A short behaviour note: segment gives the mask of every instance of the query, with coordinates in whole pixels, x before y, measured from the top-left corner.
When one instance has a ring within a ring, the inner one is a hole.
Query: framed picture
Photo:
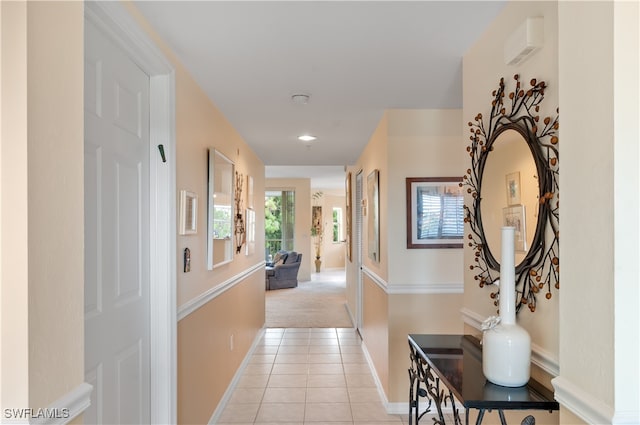
[[[251,209],[254,209],[254,181],[252,176],[248,174],[247,179],[247,207]]]
[[[520,172],[513,172],[505,176],[506,182],[507,206],[516,205],[521,203]]]
[[[525,209],[525,205],[517,205],[503,208],[503,225],[513,227],[515,228],[515,234],[514,238],[515,246],[515,251],[519,252],[523,252],[527,251],[526,234]]]
[[[246,212],[246,236],[245,255],[248,256],[254,254],[255,252],[256,233],[255,228],[256,221],[255,214],[255,210],[247,208],[245,212]]]
[[[462,248],[464,232],[464,199],[462,187],[460,187],[461,177],[423,177],[419,178],[406,178],[406,208],[407,230],[407,249],[446,248]]]
[[[184,235],[197,234],[197,198],[196,193],[185,190],[180,190],[180,223],[179,234]]]
[[[368,200],[365,205],[368,205],[367,218],[368,257],[375,262],[380,262],[380,253],[379,214],[379,170],[376,169],[369,174],[367,178],[367,192]],[[366,206],[363,209],[364,212],[367,208]]]

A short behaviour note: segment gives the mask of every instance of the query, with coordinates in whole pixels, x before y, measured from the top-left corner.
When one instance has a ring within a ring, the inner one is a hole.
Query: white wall
[[[388,247],[384,249],[389,255],[389,285],[462,284],[463,249],[406,249],[406,195],[405,190],[407,177],[462,177],[465,170],[460,148],[462,115],[461,109],[453,110],[391,110],[387,112],[388,122],[388,156],[389,190],[386,196],[388,219]]]
[[[492,91],[498,88],[500,78],[504,77],[507,91],[512,91],[515,86],[513,75],[519,73],[526,88],[532,78],[545,81],[548,87],[540,112],[541,117],[554,116],[558,103],[559,84],[558,80],[557,17],[557,2],[510,2],[485,32],[467,52],[463,59],[463,115],[464,141],[461,147],[462,153],[469,144],[467,123],[480,113],[487,117],[491,110]],[[553,290],[551,300],[540,297],[535,313],[531,313],[528,309],[522,309],[518,316],[518,321],[529,331],[533,342],[541,352],[548,356],[551,362],[557,365],[558,359],[559,320],[558,307],[560,297],[558,291]],[[526,61],[516,66],[505,65],[503,54],[503,47],[506,39],[528,17],[544,17],[544,46]],[[482,317],[496,314],[496,308],[488,295],[494,290],[490,287],[480,288],[473,278],[474,273],[468,268],[473,261],[473,250],[465,245],[464,308]],[[462,154],[466,159],[464,170],[471,165],[467,155]],[[561,156],[559,175],[563,176],[563,159]],[[560,114],[560,127],[562,132],[563,115]],[[564,212],[561,208],[561,225]],[[564,236],[561,231],[560,246]],[[561,134],[560,138],[562,146],[563,139]],[[500,253],[495,253],[497,259]]]
[[[560,423],[639,423],[640,383],[638,338],[640,334],[638,279],[639,247],[638,169],[640,161],[638,149],[638,17],[638,2],[511,2],[464,57],[464,116],[466,122],[479,112],[487,114],[492,91],[503,76],[509,84],[514,73],[520,73],[525,81],[534,78],[548,82],[542,116],[552,115],[556,106],[560,106],[560,263],[560,290],[554,292],[551,301],[540,300],[535,314],[524,310],[519,317],[531,334],[533,342],[559,365],[560,376],[553,381],[556,397],[561,403]],[[501,58],[504,39],[528,16],[545,16],[545,47],[518,67],[506,66]],[[464,307],[484,316],[496,311],[466,270]],[[471,263],[471,251],[465,250],[465,264]]]
[[[638,362],[640,333],[639,258],[639,154],[638,145],[639,108],[639,10],[637,2],[560,2],[559,7],[559,64],[561,123],[561,192],[563,197],[561,212],[561,263],[560,378],[554,382],[558,399],[579,418],[590,423],[640,423],[640,371]]]

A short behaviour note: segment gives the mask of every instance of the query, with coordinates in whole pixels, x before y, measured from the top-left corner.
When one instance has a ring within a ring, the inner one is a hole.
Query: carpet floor
[[[297,288],[273,290],[266,292],[266,328],[349,328],[353,326],[346,308],[346,280],[344,270],[312,273],[312,281],[300,282]]]

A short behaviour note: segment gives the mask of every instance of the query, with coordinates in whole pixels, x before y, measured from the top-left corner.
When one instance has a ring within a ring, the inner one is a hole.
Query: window
[[[418,239],[446,239],[459,238],[463,237],[464,230],[463,219],[463,207],[464,201],[463,197],[456,194],[446,193],[434,193],[433,188],[427,187],[420,187],[418,190]]]
[[[269,255],[273,255],[280,250],[293,250],[294,242],[295,208],[295,191],[267,191],[265,195],[265,240],[266,244],[265,251],[266,258],[268,259]]]
[[[334,243],[339,243],[342,239],[342,208],[334,207],[332,216],[333,224],[332,228],[333,232],[332,231],[333,236],[332,239]]]
[[[219,205],[214,208],[213,227],[213,239],[230,239],[232,235],[231,207],[232,205]]]

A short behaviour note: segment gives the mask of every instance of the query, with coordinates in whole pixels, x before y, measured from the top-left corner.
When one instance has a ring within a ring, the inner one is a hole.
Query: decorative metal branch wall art
[[[480,112],[469,125],[471,142],[467,149],[472,163],[461,183],[471,198],[471,205],[465,205],[465,221],[469,227],[468,244],[474,251],[474,260],[470,267],[480,287],[489,285],[499,278],[500,265],[487,243],[481,209],[483,191],[490,189],[483,186],[483,177],[487,160],[494,149],[494,143],[502,133],[508,130],[516,130],[527,144],[535,162],[538,184],[537,223],[530,247],[516,268],[516,292],[517,312],[524,304],[533,312],[536,308],[536,295],[544,290],[546,299],[552,298],[551,286],[559,289],[559,198],[558,190],[559,168],[558,136],[559,122],[557,108],[555,117],[540,118],[539,113],[547,87],[544,81],[531,80],[527,89],[517,73],[514,77],[516,89],[506,94],[504,78],[500,79],[499,87],[492,92],[491,111],[486,120]],[[497,307],[499,297],[499,289],[489,294]]]
[[[245,225],[242,213],[242,194],[244,178],[243,174],[236,172],[235,173],[236,182],[235,187],[235,211],[234,224],[236,248],[236,253],[239,254],[246,238]]]

